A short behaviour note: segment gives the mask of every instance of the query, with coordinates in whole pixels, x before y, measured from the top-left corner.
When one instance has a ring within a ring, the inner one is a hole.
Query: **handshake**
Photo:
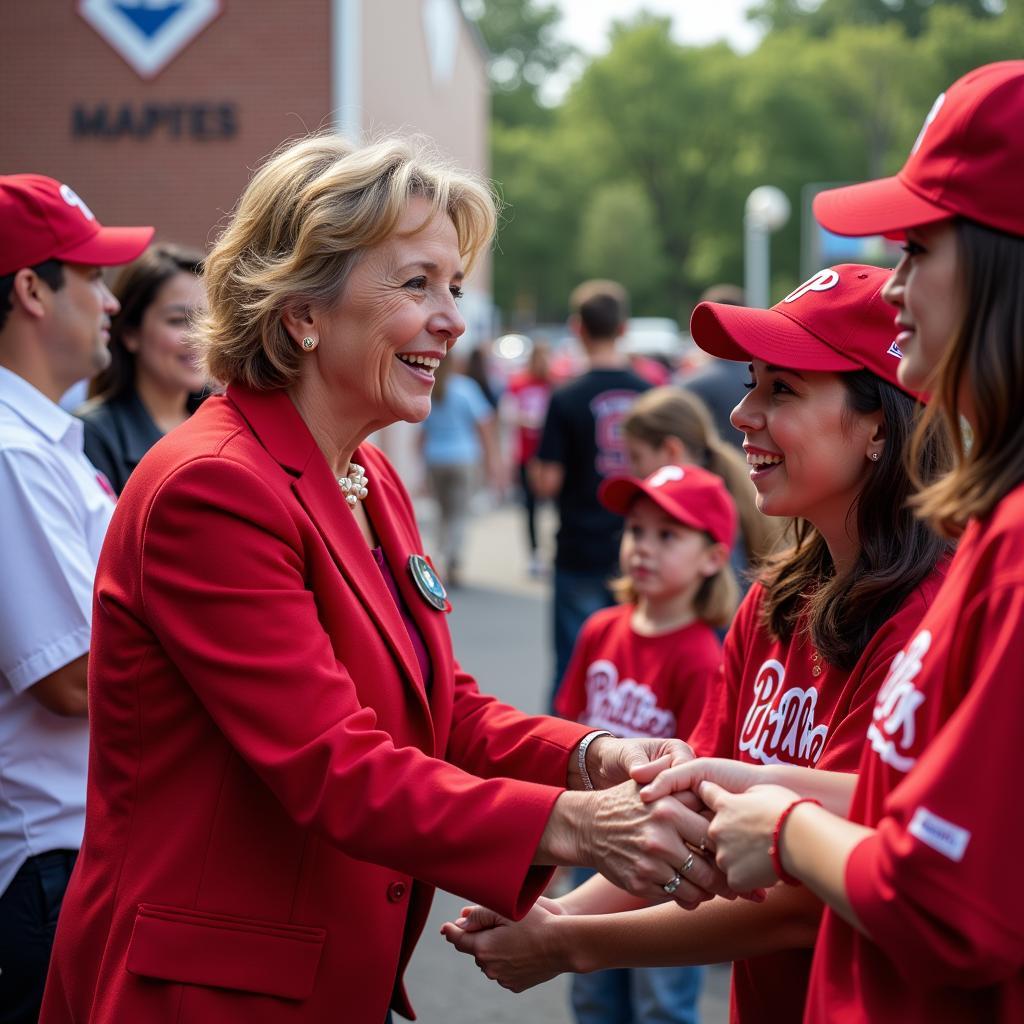
[[[598,789],[591,792],[567,791],[556,803],[535,857],[535,863],[574,864],[594,868],[617,887],[590,883],[558,902],[542,897],[518,925],[485,907],[465,907],[459,919],[442,925],[442,935],[460,951],[472,955],[485,974],[515,992],[528,988],[565,971],[589,970],[579,944],[557,921],[571,921],[564,916],[607,914],[672,901],[689,910],[716,896],[762,902],[763,889],[737,887],[748,875],[742,871],[730,883],[716,862],[716,840],[724,839],[713,812],[738,793],[769,780],[763,767],[722,759],[696,759],[688,745],[679,740],[619,739],[604,737],[591,743],[590,775]],[[778,786],[761,786],[757,788],[787,793]],[[764,885],[775,879],[764,876]]]
[[[590,792],[566,792],[556,803],[534,862],[591,867],[645,904],[673,900],[689,910],[715,895],[734,900],[740,894],[732,890],[714,861],[714,845],[708,834],[711,813],[694,789],[709,777],[694,766],[723,762],[695,761],[692,749],[679,739],[624,739],[601,737],[589,746],[595,766],[589,773],[598,789]],[[745,777],[752,767],[725,761]],[[753,780],[742,778],[735,788],[746,788]]]

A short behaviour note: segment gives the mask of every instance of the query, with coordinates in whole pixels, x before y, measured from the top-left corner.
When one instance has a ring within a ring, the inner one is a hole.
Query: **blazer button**
[[[390,902],[396,903],[402,900],[406,894],[407,888],[406,883],[395,882],[388,885],[387,897]]]

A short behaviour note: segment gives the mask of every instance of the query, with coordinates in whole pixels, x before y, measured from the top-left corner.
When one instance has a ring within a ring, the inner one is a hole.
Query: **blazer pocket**
[[[127,955],[127,970],[135,975],[181,983],[225,988],[301,1001],[311,994],[327,931],[322,928],[293,925],[143,903],[138,908]]]

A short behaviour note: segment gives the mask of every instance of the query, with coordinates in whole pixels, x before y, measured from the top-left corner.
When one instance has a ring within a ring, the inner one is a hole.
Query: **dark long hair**
[[[183,272],[200,276],[203,268],[203,256],[198,252],[167,243],[159,243],[150,247],[137,259],[122,270],[111,289],[122,307],[111,323],[109,348],[111,356],[110,364],[90,382],[88,397],[106,401],[121,397],[135,390],[136,356],[126,346],[124,340],[126,334],[140,328],[144,316],[160,289],[167,281]]]
[[[768,560],[759,577],[765,588],[762,623],[777,637],[788,642],[797,630],[807,628],[811,642],[828,663],[849,671],[879,628],[930,573],[947,549],[947,543],[915,514],[908,503],[914,486],[907,464],[907,452],[918,417],[918,404],[907,394],[866,370],[839,374],[846,388],[849,414],[883,412],[887,438],[878,463],[872,463],[868,478],[848,514],[855,517],[860,550],[852,568],[838,576],[827,544],[815,527],[804,519],[794,520],[794,546]],[[914,474],[921,479],[934,482],[953,465],[952,440],[944,429],[931,429],[914,451]]]
[[[948,536],[958,536],[969,518],[985,516],[1000,499],[1024,480],[1024,240],[961,218],[955,222],[963,322],[950,327],[951,342],[935,370],[932,400],[914,439],[912,452],[927,443],[929,431],[941,422],[956,440],[956,465],[948,476],[934,483],[923,477],[918,483],[922,490],[911,500],[914,510]],[[969,392],[974,434],[967,443],[960,417],[963,391]]]

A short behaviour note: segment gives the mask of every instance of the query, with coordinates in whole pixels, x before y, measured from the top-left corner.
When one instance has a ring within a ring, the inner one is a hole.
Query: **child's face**
[[[627,513],[620,551],[620,563],[623,573],[628,576],[637,595],[642,598],[668,598],[688,590],[695,594],[704,578],[718,573],[722,562],[719,545],[710,544],[705,535],[684,525],[669,516],[647,497],[639,496]]]
[[[745,433],[744,446],[757,494],[757,506],[766,516],[803,516],[827,536],[845,531],[848,514],[871,469],[870,453],[878,447],[877,432],[881,430],[882,413],[860,414],[849,409],[847,388],[837,373],[806,371],[796,372],[755,360],[751,365],[753,385],[732,414],[732,424]]]

